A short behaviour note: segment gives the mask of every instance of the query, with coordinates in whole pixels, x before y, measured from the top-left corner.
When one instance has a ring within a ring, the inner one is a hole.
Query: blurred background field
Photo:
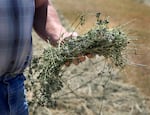
[[[69,68],[65,68],[64,77],[69,87],[65,86],[63,90],[53,96],[57,97],[58,104],[55,109],[46,109],[40,108],[38,112],[34,115],[103,115],[149,115],[150,113],[150,63],[150,15],[150,11],[149,0],[146,1],[146,5],[142,0],[64,0],[53,0],[54,5],[60,14],[62,20],[61,21],[65,23],[66,28],[69,27],[75,28],[76,26],[75,19],[80,15],[86,14],[86,23],[82,27],[78,27],[76,30],[79,34],[83,34],[87,32],[94,25],[95,21],[95,13],[101,12],[102,18],[109,17],[110,23],[110,27],[114,27],[119,25],[123,25],[127,23],[124,30],[131,36],[132,42],[129,49],[128,56],[129,63],[125,69],[120,73],[114,74],[108,86],[105,91],[105,97],[103,101],[102,97],[104,96],[104,92],[103,83],[107,82],[107,77],[101,78],[103,77],[97,78],[98,72],[103,68],[104,64],[103,60],[99,57],[92,59],[88,59],[84,62],[76,66],[72,64]],[[47,44],[44,42],[33,32],[33,42],[34,48],[33,52],[35,56],[41,53],[43,48],[47,47]],[[75,89],[82,86],[79,90],[74,90],[77,92],[68,95],[64,95],[65,93],[70,91],[70,89]],[[103,109],[103,113],[99,112]],[[85,85],[83,84],[88,83]]]

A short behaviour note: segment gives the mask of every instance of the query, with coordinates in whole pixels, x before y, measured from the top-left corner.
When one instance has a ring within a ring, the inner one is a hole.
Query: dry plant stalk
[[[101,56],[103,56],[108,59],[112,61],[112,64],[116,67],[123,68],[125,65],[125,60],[122,53],[126,48],[128,43],[128,37],[125,33],[121,31],[121,29],[116,27],[114,28],[108,28],[108,23],[109,23],[107,19],[104,20],[100,19],[100,13],[96,13],[97,21],[95,27],[93,28],[83,35],[79,36],[75,38],[69,39],[63,44],[60,44],[57,48],[53,47],[50,46],[49,48],[45,49],[42,55],[38,57],[34,57],[32,63],[31,68],[29,73],[32,73],[32,74],[29,74],[31,79],[27,85],[28,89],[32,91],[34,95],[33,97],[32,104],[36,104],[41,106],[51,106],[52,104],[51,95],[56,92],[60,90],[63,86],[63,84],[61,78],[62,74],[61,73],[61,68],[65,63],[66,62],[78,57],[78,55],[95,54]],[[38,72],[37,78],[33,80],[33,79],[31,75],[33,74],[37,74]],[[83,23],[81,19],[81,24]]]

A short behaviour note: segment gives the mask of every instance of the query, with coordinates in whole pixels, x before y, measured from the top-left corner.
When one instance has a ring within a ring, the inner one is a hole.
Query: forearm
[[[62,26],[56,11],[54,7],[52,6],[51,2],[48,2],[48,0],[43,0],[42,4],[37,2],[35,2],[36,6],[35,12],[34,23],[34,28],[35,30],[39,35],[40,36],[45,40],[49,39],[49,41],[53,44],[54,44],[58,41],[61,34],[65,32],[66,32],[65,28]]]
[[[47,38],[46,27],[45,29],[46,25],[47,15],[47,10],[48,2],[45,0],[45,2],[43,3],[39,3],[38,0],[35,0],[35,4],[36,8],[35,7],[34,21],[33,26],[38,35],[44,39],[45,41]]]

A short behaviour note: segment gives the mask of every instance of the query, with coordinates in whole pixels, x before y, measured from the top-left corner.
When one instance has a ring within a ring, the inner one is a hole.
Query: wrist
[[[64,33],[67,33],[66,29],[61,26],[62,27],[54,26],[52,27],[54,28],[46,28],[47,35],[51,41],[57,42],[58,41],[66,34]]]

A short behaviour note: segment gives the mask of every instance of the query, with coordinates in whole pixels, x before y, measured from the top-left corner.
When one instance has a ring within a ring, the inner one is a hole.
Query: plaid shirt
[[[29,62],[31,58],[32,48],[32,41],[31,36],[32,28],[34,13],[34,0],[0,0],[0,76],[7,74],[13,74],[22,73]]]

